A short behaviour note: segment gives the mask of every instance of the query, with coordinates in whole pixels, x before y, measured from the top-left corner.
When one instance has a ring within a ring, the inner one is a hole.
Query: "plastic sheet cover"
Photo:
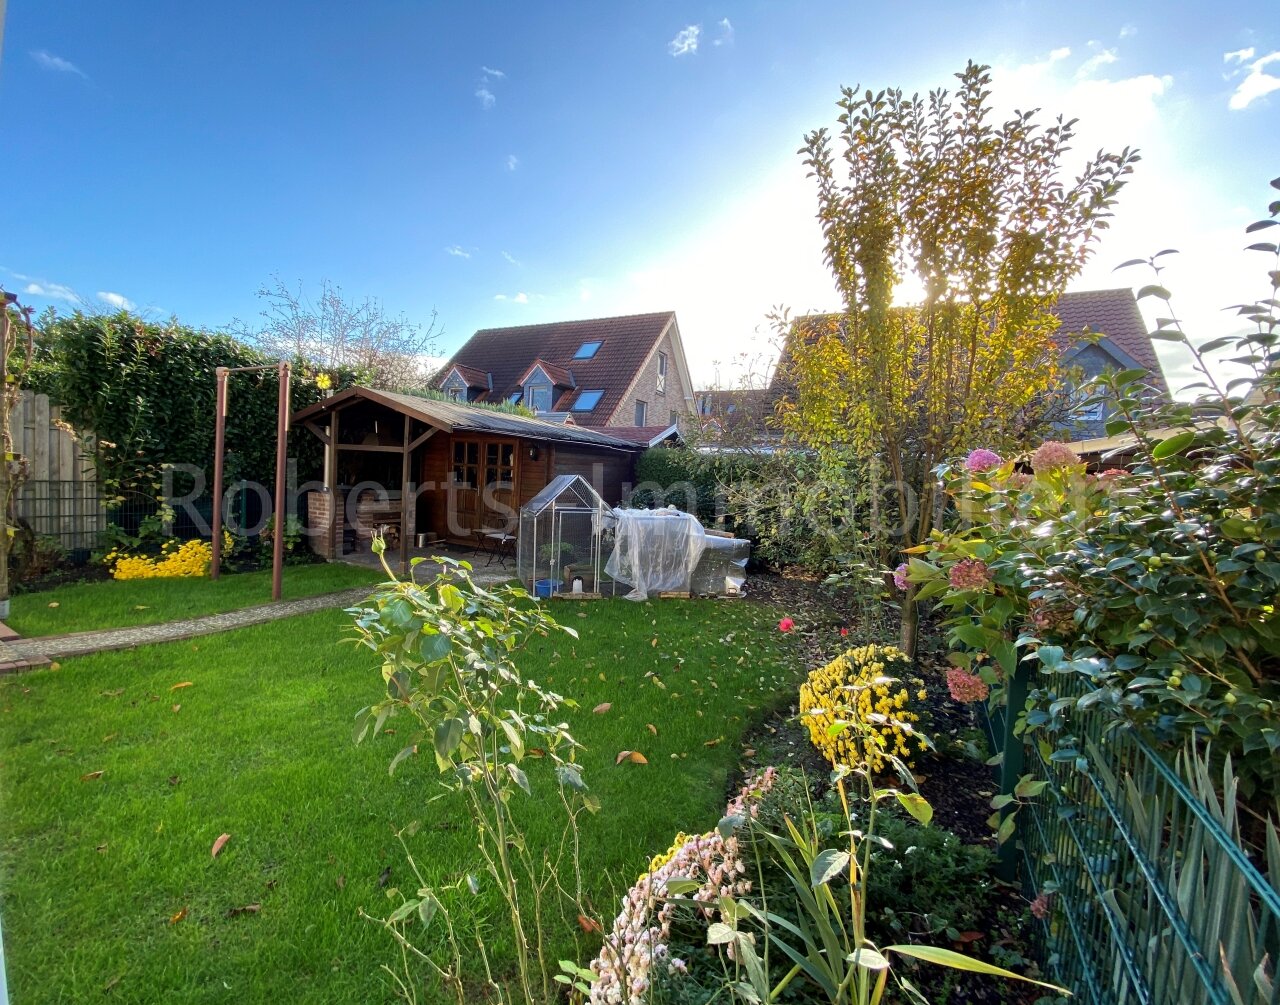
[[[654,592],[689,592],[692,576],[707,545],[707,538],[700,522],[692,515],[669,507],[656,510],[616,509],[613,514],[616,520],[615,547],[605,566],[605,572],[614,579],[634,587],[625,599],[645,600]]]

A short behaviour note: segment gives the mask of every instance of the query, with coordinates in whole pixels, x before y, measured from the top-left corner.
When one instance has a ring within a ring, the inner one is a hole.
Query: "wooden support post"
[[[225,427],[227,411],[228,371],[227,367],[219,367],[215,369],[216,392],[215,417],[215,449],[212,500],[212,547],[210,577],[214,581],[219,578],[222,553],[222,514],[225,440]]]
[[[331,414],[329,430],[330,443],[326,449],[326,460],[330,462],[330,466],[326,468],[326,488],[330,496],[330,508],[328,529],[330,544],[330,558],[341,559],[343,552],[343,530],[345,525],[344,500],[339,493],[339,458],[338,449],[340,430],[340,411],[336,406]]]
[[[281,361],[278,372],[278,413],[275,496],[274,513],[272,596],[273,601],[280,601],[282,594],[282,577],[285,533],[287,526],[286,502],[287,442],[289,423],[290,381],[290,364]]]
[[[400,538],[400,572],[402,577],[407,577],[410,569],[410,554],[413,541],[413,528],[410,514],[412,509],[413,493],[410,482],[412,449],[411,444],[412,419],[407,413],[404,418],[401,491],[402,499]]]

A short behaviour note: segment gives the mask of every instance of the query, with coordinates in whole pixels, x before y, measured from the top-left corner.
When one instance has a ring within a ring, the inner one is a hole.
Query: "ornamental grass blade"
[[[1072,996],[1070,991],[1052,984],[1032,979],[968,956],[949,950],[928,946],[894,945],[884,948],[884,954],[894,953],[962,971],[991,975],[1025,982],[1049,989],[1065,996]]]

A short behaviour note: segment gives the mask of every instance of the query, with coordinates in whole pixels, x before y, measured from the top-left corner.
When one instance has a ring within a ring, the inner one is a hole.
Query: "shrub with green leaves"
[[[963,523],[955,530],[936,534],[905,574],[951,613],[948,623],[958,662],[980,670],[992,680],[1011,671],[1024,651],[1034,651],[1043,672],[1027,724],[1063,729],[1073,709],[1095,708],[1142,727],[1174,748],[1190,736],[1211,740],[1216,757],[1232,755],[1245,796],[1280,794],[1280,557],[1280,248],[1266,241],[1252,246],[1272,259],[1267,297],[1237,310],[1253,331],[1199,344],[1185,333],[1169,307],[1152,337],[1182,345],[1201,376],[1195,403],[1163,402],[1142,392],[1142,371],[1122,371],[1097,377],[1093,391],[1114,407],[1107,434],[1123,438],[1135,458],[1126,470],[1089,475],[1065,447],[1032,457],[1033,476],[1021,476],[1008,464],[967,461],[939,469]],[[1280,223],[1279,199],[1250,231],[1268,230]],[[1170,292],[1156,283],[1140,290],[1140,297],[1170,302]],[[1159,255],[1149,263],[1159,276]],[[1243,375],[1225,380],[1223,370]]]

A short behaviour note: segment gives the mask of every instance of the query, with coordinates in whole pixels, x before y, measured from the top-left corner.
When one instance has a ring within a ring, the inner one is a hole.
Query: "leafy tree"
[[[838,154],[825,127],[809,133],[800,152],[816,181],[826,257],[844,302],[844,313],[791,326],[786,377],[793,389],[780,407],[783,427],[792,438],[816,452],[835,479],[859,462],[869,470],[879,532],[905,548],[923,541],[939,516],[934,466],[979,438],[983,445],[1010,450],[1028,441],[1047,398],[1058,385],[1052,306],[1083,266],[1138,155],[1130,149],[1093,156],[1073,181],[1061,177],[1076,120],[1037,125],[1034,112],[1018,112],[997,126],[990,105],[990,68],[969,63],[954,94],[940,88],[924,99],[897,91],[842,91]],[[909,308],[894,306],[894,288],[910,275],[920,283],[924,299]],[[913,593],[903,604],[903,648],[914,653],[917,620]]]
[[[389,315],[379,301],[369,298],[359,302],[345,300],[341,288],[326,280],[321,283],[319,299],[312,304],[301,287],[293,290],[277,277],[257,292],[264,305],[257,327],[233,320],[231,330],[236,336],[273,358],[306,360],[320,372],[357,371],[374,386],[394,390],[415,390],[425,388],[434,371],[429,363],[438,336],[436,311],[426,326],[411,322],[403,315]]]

